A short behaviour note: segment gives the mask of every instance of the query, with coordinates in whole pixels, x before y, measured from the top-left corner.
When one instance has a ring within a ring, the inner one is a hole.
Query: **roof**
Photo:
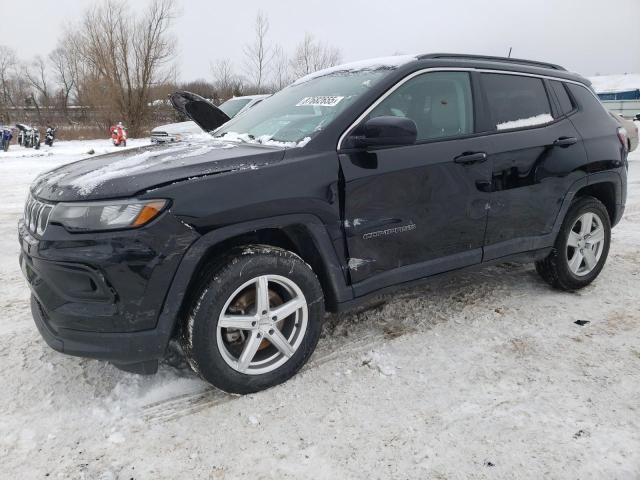
[[[523,59],[507,57],[491,56],[468,54],[442,53],[432,53],[418,56],[418,60],[431,59],[444,59],[465,60],[489,62],[494,62],[506,64],[514,64],[525,65],[563,71],[567,69],[556,64],[540,61]]]
[[[385,69],[393,70],[412,64],[428,67],[451,67],[495,69],[542,75],[552,76],[575,81],[589,85],[590,81],[577,74],[568,71],[563,67],[556,64],[541,61],[502,57],[466,54],[446,53],[431,53],[418,55],[401,55],[369,59],[335,66],[314,72],[299,79],[293,85],[299,84],[315,78],[339,72],[358,71]]]
[[[316,71],[308,74],[298,79],[293,85],[304,83],[314,78],[320,77],[338,72],[363,71],[389,69],[394,69],[418,59],[417,55],[395,55],[392,56],[373,58],[342,64]]]

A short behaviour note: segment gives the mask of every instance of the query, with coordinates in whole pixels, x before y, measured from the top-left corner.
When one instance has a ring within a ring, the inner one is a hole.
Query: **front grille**
[[[30,194],[25,205],[24,216],[24,221],[25,225],[30,232],[35,234],[42,235],[44,232],[48,223],[51,212],[53,208],[53,205],[42,202],[36,199]]]
[[[152,132],[151,135],[153,137],[167,137],[168,135],[168,133],[167,132],[159,131],[157,132]]]

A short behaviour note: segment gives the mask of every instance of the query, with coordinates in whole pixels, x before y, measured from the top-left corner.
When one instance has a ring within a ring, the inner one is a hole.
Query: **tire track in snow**
[[[505,278],[512,274],[520,275],[525,266],[507,264],[493,267],[492,271],[481,270],[471,273],[460,273],[444,276],[429,284],[392,295],[383,296],[364,309],[345,315],[335,315],[329,319],[324,342],[297,375],[306,375],[326,364],[336,360],[354,358],[397,338],[416,333],[448,320],[478,300],[489,301],[510,282]],[[204,391],[179,395],[141,406],[143,420],[151,425],[165,423],[237,400],[243,396],[228,394],[212,387]],[[423,316],[425,312],[430,312],[417,323],[398,322],[398,317],[419,314]],[[497,285],[486,284],[486,279],[493,279]],[[402,304],[402,315],[396,313]],[[355,340],[350,339],[362,333],[365,333]]]

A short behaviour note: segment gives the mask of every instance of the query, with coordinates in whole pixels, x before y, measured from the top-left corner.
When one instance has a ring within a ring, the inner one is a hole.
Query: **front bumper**
[[[56,351],[70,355],[105,360],[113,363],[124,370],[135,371],[139,373],[154,373],[157,366],[157,360],[163,357],[169,339],[166,332],[156,329],[140,332],[118,333],[103,333],[60,329],[56,331],[52,328],[44,308],[33,294],[31,300],[31,311],[37,328],[46,343]]]
[[[199,235],[166,212],[149,225],[139,229],[105,233],[81,234],[70,234],[63,227],[50,224],[42,237],[35,237],[21,221],[18,228],[21,248],[20,264],[32,292],[32,313],[38,329],[45,340],[52,348],[66,354],[108,360],[120,366],[156,360],[162,357],[172,333],[172,326],[158,325],[158,318],[177,267],[184,253]]]

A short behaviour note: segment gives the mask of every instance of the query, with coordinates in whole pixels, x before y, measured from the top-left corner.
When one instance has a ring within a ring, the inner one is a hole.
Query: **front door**
[[[377,105],[363,121],[380,116],[405,116],[415,121],[418,131],[417,143],[413,145],[378,149],[344,151],[339,154],[344,181],[343,220],[349,256],[349,269],[356,296],[390,285],[481,262],[486,223],[488,195],[485,191],[491,180],[491,170],[486,160],[487,138],[474,136],[473,99],[470,75],[466,72],[431,72],[414,77],[403,84]]]

